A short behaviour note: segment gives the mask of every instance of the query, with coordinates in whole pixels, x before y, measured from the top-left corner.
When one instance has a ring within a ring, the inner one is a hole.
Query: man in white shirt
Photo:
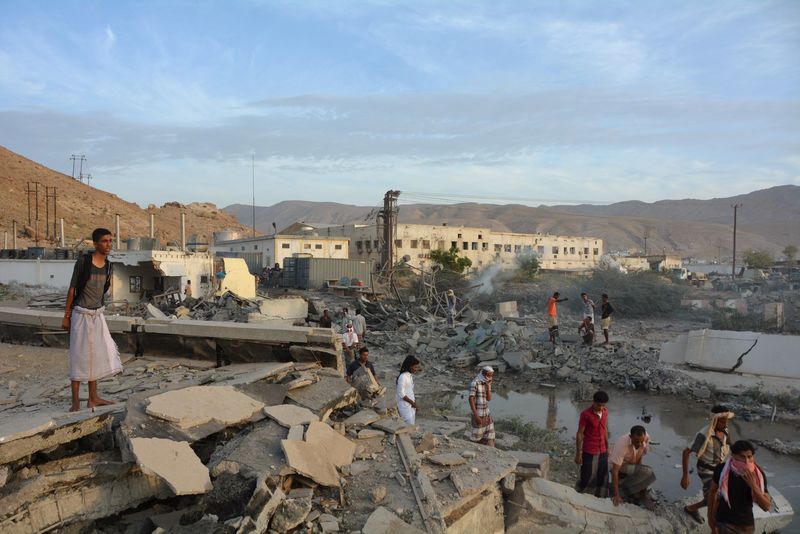
[[[355,351],[359,345],[359,338],[355,331],[352,323],[348,323],[345,328],[345,332],[342,336],[343,349],[346,357],[347,363],[354,361],[355,357]]]
[[[643,426],[638,425],[631,428],[630,433],[619,437],[613,446],[609,459],[612,466],[612,490],[613,502],[615,506],[620,504],[625,500],[637,504],[641,504],[647,508],[652,509],[653,503],[648,494],[649,486],[655,482],[656,478],[652,468],[641,463],[644,456],[648,451],[650,438]]]

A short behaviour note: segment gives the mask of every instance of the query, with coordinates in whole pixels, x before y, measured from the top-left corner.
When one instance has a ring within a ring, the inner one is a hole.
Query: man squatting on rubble
[[[595,333],[594,326],[592,322],[590,317],[585,317],[578,327],[578,332],[582,339],[585,345],[592,345],[594,340]]]
[[[494,423],[489,410],[489,402],[491,401],[492,393],[491,389],[494,371],[491,366],[484,366],[470,384],[469,395],[469,403],[472,415],[471,422],[471,441],[494,447],[495,445],[495,430]]]
[[[67,296],[62,328],[70,332],[69,353],[69,374],[71,381],[72,404],[69,411],[78,411],[80,407],[79,389],[81,381],[88,381],[88,394],[87,409],[114,403],[101,398],[97,395],[97,380],[122,372],[122,367],[117,347],[110,334],[103,314],[105,294],[110,287],[112,267],[107,258],[112,249],[112,234],[108,229],[98,228],[92,232],[92,238],[95,249],[93,253],[83,255],[76,261]]]
[[[560,292],[554,292],[552,297],[548,299],[547,306],[547,310],[550,340],[555,348],[556,338],[558,335],[558,318],[557,303],[567,301],[568,298],[560,299]]]
[[[601,297],[602,298],[601,309],[601,324],[605,340],[605,344],[609,344],[609,330],[611,322],[611,317],[614,313],[614,308],[610,305],[608,294],[603,293]]]
[[[410,355],[406,357],[401,365],[400,372],[396,380],[396,400],[399,416],[405,422],[410,425],[414,425],[418,405],[415,398],[413,375],[420,371],[420,361],[414,356]]]
[[[684,511],[700,524],[704,523],[698,510],[707,504],[709,490],[710,490],[715,469],[726,460],[730,451],[730,438],[728,430],[728,421],[734,417],[734,413],[727,407],[723,405],[716,405],[711,410],[710,424],[705,428],[698,431],[691,446],[684,449],[682,456],[682,477],[679,485],[686,490],[689,486],[689,461],[691,453],[695,453],[697,457],[696,470],[702,484],[703,499],[696,503],[684,507]]]
[[[726,461],[715,468],[708,497],[707,519],[712,534],[749,534],[754,532],[755,526],[753,511],[753,503],[757,504],[763,511],[769,511],[771,504],[771,498],[768,492],[766,475],[761,467],[755,461],[755,446],[748,440],[738,440],[732,446],[730,455]]]
[[[615,506],[620,504],[625,500],[636,502],[641,504],[647,508],[652,510],[653,504],[648,494],[649,487],[656,479],[653,469],[641,463],[649,447],[649,436],[644,427],[638,425],[631,428],[630,433],[619,437],[613,447],[610,455],[612,479],[612,490],[613,502]]]
[[[575,488],[580,494],[594,487],[594,496],[602,498],[607,497],[608,473],[608,412],[606,405],[609,399],[608,394],[603,391],[597,391],[593,396],[593,403],[580,414],[578,429],[576,436],[576,450],[575,463],[580,466],[580,476]]]

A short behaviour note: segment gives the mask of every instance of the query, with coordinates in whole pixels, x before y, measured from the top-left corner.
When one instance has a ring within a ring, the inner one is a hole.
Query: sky
[[[778,185],[800,184],[800,1],[784,1],[466,1],[302,0],[154,1],[0,0],[0,145],[70,175],[70,154],[85,154],[93,185],[141,205],[210,200],[220,206],[251,202],[255,177],[255,203],[268,206],[286,199],[379,205],[386,190],[401,190],[401,202],[430,200],[536,204],[725,197]]]

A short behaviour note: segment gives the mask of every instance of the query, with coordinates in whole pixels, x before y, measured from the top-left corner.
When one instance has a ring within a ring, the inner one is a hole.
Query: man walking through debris
[[[608,412],[606,405],[609,399],[608,394],[603,391],[597,391],[593,397],[593,403],[580,414],[578,429],[576,436],[576,450],[575,463],[581,466],[580,476],[575,488],[580,493],[593,489],[594,496],[603,498],[607,496],[608,472]]]
[[[558,336],[558,318],[557,303],[567,301],[568,298],[560,299],[560,292],[554,292],[553,296],[547,300],[547,310],[550,340],[555,348],[556,343],[556,339]]]
[[[319,328],[332,328],[332,320],[327,309],[325,309],[322,315],[319,320]]]
[[[492,396],[491,390],[493,379],[494,369],[490,366],[484,366],[470,384],[469,395],[469,402],[472,414],[471,425],[471,440],[478,443],[494,447],[495,445],[495,432],[494,423],[490,413],[489,406]]]
[[[590,318],[591,322],[594,323],[594,319],[595,303],[589,298],[586,292],[581,293],[581,297],[583,304],[583,319]]]
[[[366,343],[366,321],[363,315],[361,309],[357,309],[353,318],[353,323],[354,329],[359,338],[361,344]]]
[[[354,360],[354,351],[358,348],[359,342],[358,336],[355,332],[352,323],[346,325],[344,334],[342,334],[343,349],[348,363]]]
[[[396,400],[399,417],[409,425],[414,425],[418,406],[415,397],[413,375],[420,371],[420,361],[415,357],[410,355],[406,357],[401,365],[400,372],[396,381]]]
[[[79,391],[81,381],[88,381],[88,394],[87,409],[114,403],[97,396],[97,380],[122,372],[122,367],[117,347],[110,334],[103,314],[105,294],[110,288],[112,269],[108,256],[112,248],[112,234],[108,229],[98,228],[91,233],[95,248],[94,252],[80,257],[75,263],[67,297],[62,327],[70,332],[69,355],[69,372],[71,383],[72,404],[69,411],[78,411],[80,407]]]
[[[192,297],[192,291],[191,280],[187,280],[184,290],[184,294],[185,298],[184,300],[191,299]]]
[[[581,323],[579,327],[578,332],[581,337],[586,345],[592,345],[594,339],[595,333],[594,326],[592,322],[590,317],[585,317]]]
[[[454,324],[456,312],[457,299],[453,290],[452,289],[448,289],[445,294],[445,297],[447,309],[446,311],[447,315],[447,325],[452,328]]]
[[[715,468],[709,492],[707,518],[712,534],[736,534],[753,533],[755,524],[752,505],[756,504],[765,512],[770,510],[771,498],[768,492],[766,475],[761,467],[755,461],[755,446],[747,440],[738,440],[731,446],[731,454],[726,461]]]
[[[650,438],[643,426],[638,425],[631,428],[629,433],[618,438],[610,453],[613,502],[615,506],[621,504],[624,500],[642,505],[648,509],[653,509],[654,505],[648,494],[649,486],[655,482],[656,478],[652,468],[641,463],[644,456],[648,451]]]
[[[271,271],[271,287],[279,287],[281,281],[282,275],[282,270],[279,263],[275,263],[275,264]]]
[[[691,446],[683,450],[682,459],[682,467],[683,473],[680,484],[683,489],[687,489],[689,485],[689,461],[691,453],[695,453],[697,457],[696,471],[702,483],[703,500],[684,507],[684,511],[701,525],[703,521],[699,513],[700,508],[707,505],[708,493],[710,489],[714,472],[717,466],[723,463],[729,454],[730,440],[728,429],[729,420],[733,418],[734,414],[728,407],[721,405],[712,407],[710,424],[705,428],[698,431]]]
[[[602,294],[601,313],[601,324],[605,340],[605,344],[609,344],[609,330],[611,321],[611,317],[614,313],[614,309],[610,303],[609,300],[608,294],[604,293]]]

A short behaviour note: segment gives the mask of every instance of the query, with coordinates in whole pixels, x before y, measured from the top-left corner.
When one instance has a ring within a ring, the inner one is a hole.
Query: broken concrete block
[[[404,421],[398,418],[385,418],[374,423],[370,426],[392,434],[406,433],[414,431],[417,428],[413,425],[409,425]]]
[[[439,444],[439,440],[430,432],[425,432],[416,447],[416,452],[419,453],[428,452],[434,450]]]
[[[519,317],[518,309],[517,305],[517,301],[508,301],[504,302],[500,302],[496,304],[496,311],[500,316],[504,318],[508,317],[515,318]]]
[[[453,466],[462,465],[466,463],[466,459],[459,454],[452,452],[454,453],[446,453],[427,456],[427,460],[435,464],[443,466]]]
[[[368,409],[363,409],[344,420],[345,427],[352,427],[367,426],[380,419],[380,416],[372,410]]]
[[[288,428],[298,425],[304,425],[314,421],[318,421],[319,417],[307,409],[299,406],[287,404],[265,407],[263,410],[266,415],[280,424]]]
[[[376,438],[383,438],[386,434],[381,430],[366,428],[368,429],[363,429],[358,432],[358,438],[361,440]]]
[[[378,504],[382,502],[385,498],[387,494],[387,489],[384,485],[380,485],[370,490],[370,497],[373,504]]]
[[[526,451],[513,450],[504,451],[517,459],[517,464],[516,473],[525,478],[535,477],[548,478],[550,457],[547,453],[538,453]]]
[[[305,429],[304,425],[293,425],[289,430],[287,438],[285,438],[289,440],[302,441],[304,437]]]
[[[165,314],[158,308],[152,304],[148,303],[146,307],[148,318],[156,319],[161,320],[169,320],[169,317]]]
[[[361,534],[395,534],[399,533],[408,534],[424,534],[424,531],[420,530],[405,522],[386,508],[381,506],[376,509],[369,517],[361,530]]]
[[[334,410],[353,405],[358,401],[358,392],[347,384],[343,379],[337,376],[330,376],[320,375],[320,381],[309,386],[291,391],[287,394],[288,398],[299,405],[308,409],[317,414],[318,420],[324,420]]]
[[[307,477],[324,486],[339,487],[339,477],[335,466],[328,458],[329,451],[322,444],[296,441],[281,440],[281,444],[286,460],[287,465],[294,471]]]
[[[229,386],[193,386],[171,391],[150,397],[146,410],[147,414],[169,421],[184,429],[214,422],[224,426],[230,426],[262,418],[261,411],[264,407],[263,403],[255,400]]]
[[[521,371],[525,369],[527,364],[531,361],[531,355],[529,351],[516,351],[512,352],[503,352],[502,358],[508,365],[508,366],[517,371]]]
[[[304,495],[305,496],[292,498],[288,496],[282,500],[275,511],[270,524],[270,530],[282,533],[288,532],[302,523],[308,515],[311,510],[312,504],[312,496]]]
[[[132,452],[136,458],[138,464],[144,472],[154,474],[163,479],[176,495],[190,495],[206,493],[212,489],[208,469],[202,463],[187,442],[178,442],[166,439],[156,438],[132,438],[130,442]]]
[[[350,385],[358,391],[359,396],[361,400],[369,399],[382,394],[385,390],[385,388],[381,387],[368,369],[361,367],[356,370],[350,377]]]
[[[277,476],[283,464],[283,453],[279,442],[287,437],[287,430],[272,420],[265,420],[255,424],[249,432],[237,434],[221,448],[213,453],[208,463],[212,476],[217,477],[226,472],[240,474],[246,477],[261,479],[270,476]]]
[[[351,464],[357,446],[351,441],[337,432],[325,423],[319,422],[311,422],[305,435],[308,443],[318,444],[326,451],[327,459],[337,467],[342,467]]]

